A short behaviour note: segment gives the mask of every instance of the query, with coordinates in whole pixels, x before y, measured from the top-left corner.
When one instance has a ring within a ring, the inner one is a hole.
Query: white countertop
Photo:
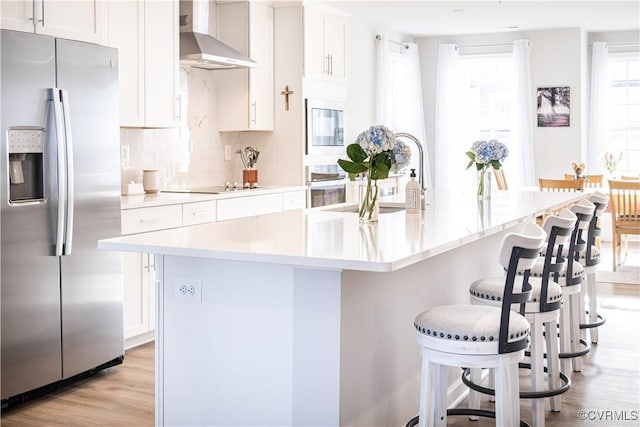
[[[265,215],[106,239],[99,241],[100,249],[283,264],[307,267],[369,271],[393,271],[527,221],[532,221],[536,216],[584,197],[582,193],[569,193],[509,190],[497,192],[489,202],[480,203],[471,198],[428,191],[428,208],[419,214],[409,214],[402,209],[392,213],[380,213],[379,223],[369,226],[359,226],[357,214],[318,209],[288,211]]]
[[[254,196],[260,194],[266,194],[281,193],[291,191],[306,191],[306,187],[302,186],[270,186],[267,188],[261,188],[253,190],[232,191],[215,194],[191,193],[176,193],[163,191],[154,194],[126,195],[121,196],[121,210],[148,207],[185,203],[241,197]]]

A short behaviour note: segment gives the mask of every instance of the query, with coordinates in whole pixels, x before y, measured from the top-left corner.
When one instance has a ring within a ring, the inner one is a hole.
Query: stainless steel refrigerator
[[[120,235],[120,190],[117,50],[102,46],[33,34],[2,30],[0,38],[1,153],[1,214],[0,218],[1,260],[1,393],[2,409],[30,397],[59,387],[98,370],[121,363],[123,359],[123,298],[120,254],[97,250],[98,239]]]

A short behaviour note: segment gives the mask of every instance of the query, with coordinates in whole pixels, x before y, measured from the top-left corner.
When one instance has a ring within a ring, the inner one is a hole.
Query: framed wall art
[[[563,87],[546,87],[537,89],[537,119],[538,127],[570,127],[570,87],[565,86]]]

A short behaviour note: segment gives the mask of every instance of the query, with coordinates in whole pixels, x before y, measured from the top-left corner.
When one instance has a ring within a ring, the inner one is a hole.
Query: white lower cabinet
[[[293,210],[298,209],[304,209],[306,206],[306,193],[305,189],[300,191],[292,191],[283,193],[283,211]]]
[[[278,193],[274,194],[268,194],[217,200],[217,220],[220,221],[244,217],[266,214],[282,211],[283,203],[283,193]]]
[[[124,328],[125,348],[133,347],[154,340],[155,324],[155,303],[156,271],[155,258],[154,254],[144,253],[123,253],[123,260],[124,312]]]
[[[155,303],[156,267],[154,254],[144,253],[123,253],[124,314],[124,328],[125,348],[133,347],[155,339]],[[152,231],[182,226],[183,209],[181,204],[122,210],[121,215],[121,231],[123,235]]]
[[[121,231],[123,235],[145,232],[178,227],[182,225],[182,210],[181,205],[171,205],[143,208],[131,209],[122,211]]]
[[[202,202],[186,203],[182,205],[182,225],[185,226],[199,224],[216,221],[216,201],[211,200]]]
[[[306,202],[304,190],[282,192],[193,202],[189,202],[158,206],[127,209],[122,210],[121,235],[133,234],[212,222],[304,208]],[[123,253],[123,262],[125,349],[151,341],[155,338],[155,294],[157,282],[155,256],[148,253]]]

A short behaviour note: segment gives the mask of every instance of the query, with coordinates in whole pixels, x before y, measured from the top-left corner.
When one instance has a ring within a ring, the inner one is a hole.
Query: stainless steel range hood
[[[194,67],[208,69],[244,68],[255,67],[257,63],[242,53],[232,48],[209,34],[209,0],[180,0],[180,64]]]

